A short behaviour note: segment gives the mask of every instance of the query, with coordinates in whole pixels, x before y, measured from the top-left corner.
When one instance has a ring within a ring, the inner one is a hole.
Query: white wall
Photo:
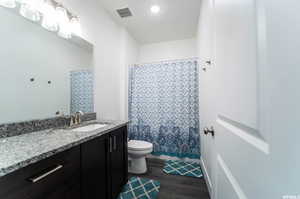
[[[210,192],[212,196],[212,191],[214,184],[214,165],[215,161],[214,148],[214,141],[210,136],[206,136],[202,133],[202,129],[207,126],[211,126],[216,117],[214,113],[217,111],[213,110],[217,107],[211,104],[211,103],[215,101],[215,92],[211,91],[216,90],[211,87],[215,85],[211,82],[215,77],[215,75],[211,74],[211,69],[206,72],[200,69],[199,76],[199,86],[200,84],[199,93],[199,98],[200,138],[201,153],[202,165],[204,169],[209,192]],[[201,67],[205,66],[205,61],[210,60],[214,63],[213,44],[213,34],[212,5],[211,0],[202,0],[201,3],[198,29],[197,38],[197,43],[198,55]]]
[[[123,36],[122,43],[122,52],[120,61],[121,61],[120,81],[121,93],[120,99],[121,107],[121,119],[126,120],[128,119],[128,84],[129,66],[137,62],[138,57],[139,53],[140,47],[137,41],[124,29],[122,33],[122,38]]]
[[[107,13],[101,4],[98,0],[89,0],[85,1],[77,0],[63,0],[64,5],[71,9],[75,14],[79,15],[82,25],[83,33],[83,37],[90,41],[94,44],[94,56],[95,78],[95,109],[99,119],[125,119],[126,111],[125,101],[127,101],[125,91],[127,87],[122,84],[126,84],[123,78],[126,71],[124,62],[126,61],[136,63],[137,51],[138,44],[134,41],[123,27],[115,22]],[[134,49],[126,52],[129,49]]]
[[[143,63],[161,61],[165,60],[180,59],[196,57],[197,55],[197,50],[196,39],[192,38],[194,39],[189,39],[172,41],[156,43],[142,45],[140,49],[139,60],[138,58],[139,63]]]

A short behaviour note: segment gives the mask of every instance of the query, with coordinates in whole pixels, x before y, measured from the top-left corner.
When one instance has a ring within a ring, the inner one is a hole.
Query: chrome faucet
[[[75,124],[75,116],[74,115],[70,115],[70,120],[69,127],[73,127]]]
[[[72,127],[75,125],[77,125],[81,124],[81,117],[83,114],[83,112],[81,111],[79,111],[74,114],[70,116],[70,122],[69,126]]]
[[[81,117],[83,114],[83,112],[81,111],[79,111],[75,113],[75,124],[77,125],[81,124]]]

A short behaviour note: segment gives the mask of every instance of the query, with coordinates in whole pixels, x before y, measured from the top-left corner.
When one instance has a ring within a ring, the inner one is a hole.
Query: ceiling
[[[200,8],[200,0],[100,0],[106,9],[117,22],[125,26],[137,41],[143,44],[148,43],[152,43],[165,41],[185,39],[194,37],[196,34],[197,27]],[[120,18],[116,11],[116,9],[124,8],[128,6],[134,16],[125,18]],[[159,5],[161,9],[159,13],[155,15],[150,12],[150,7],[153,5]]]

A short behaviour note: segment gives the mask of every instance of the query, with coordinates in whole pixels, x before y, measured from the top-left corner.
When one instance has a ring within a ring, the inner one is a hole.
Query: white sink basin
[[[106,124],[91,124],[86,126],[75,128],[76,129],[72,129],[72,131],[81,132],[88,132],[96,130],[104,127],[108,125]]]

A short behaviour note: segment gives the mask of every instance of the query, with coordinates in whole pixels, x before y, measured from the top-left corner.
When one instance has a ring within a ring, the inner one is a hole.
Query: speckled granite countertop
[[[81,126],[87,125],[91,123],[107,123],[108,125],[100,129],[94,131],[88,132],[76,132],[71,129],[66,128],[64,129],[50,129],[21,135],[12,137],[4,138],[0,139],[0,178],[14,171],[22,168],[51,156],[58,153],[100,136],[125,125],[129,122],[123,121],[95,121],[84,122]]]

